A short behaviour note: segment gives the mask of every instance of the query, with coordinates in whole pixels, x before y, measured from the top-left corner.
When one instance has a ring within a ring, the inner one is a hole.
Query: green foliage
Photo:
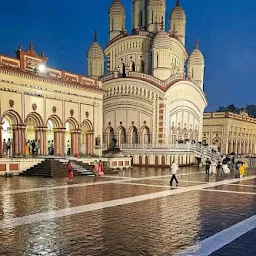
[[[218,112],[224,112],[241,113],[239,112],[243,111],[247,112],[250,117],[252,117],[256,118],[256,104],[249,104],[244,107],[240,108],[237,107],[233,104],[231,104],[227,106],[226,107],[220,106],[217,111]]]

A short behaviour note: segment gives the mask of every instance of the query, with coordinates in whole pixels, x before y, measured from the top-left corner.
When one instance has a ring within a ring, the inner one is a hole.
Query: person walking
[[[98,173],[100,177],[104,175],[104,169],[103,162],[100,160],[99,162]]]
[[[205,169],[206,175],[209,175],[209,173],[211,165],[211,160],[210,162],[209,158],[207,158],[206,163]]]
[[[178,181],[176,177],[177,172],[179,169],[178,165],[174,160],[171,166],[171,170],[172,176],[170,181],[170,185],[171,187],[174,179],[176,183],[176,186],[178,186]]]
[[[211,171],[211,172],[213,175],[214,177],[217,173],[217,165],[215,161],[214,160],[211,164],[211,169],[210,167]]]
[[[245,173],[245,165],[246,164],[242,163],[239,168],[240,176],[240,178],[243,178]]]
[[[9,158],[11,155],[11,142],[10,138],[8,138],[7,145],[7,154]]]
[[[74,171],[73,166],[71,161],[69,160],[67,167],[67,174],[66,178],[70,181],[74,180],[73,179],[73,173]]]
[[[3,155],[5,155],[6,157],[7,153],[7,144],[5,138],[3,141]]]
[[[70,142],[68,139],[67,146],[67,155],[70,156],[71,151]]]

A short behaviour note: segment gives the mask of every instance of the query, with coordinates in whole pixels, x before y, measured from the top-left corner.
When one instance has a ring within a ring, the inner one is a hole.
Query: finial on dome
[[[176,6],[180,6],[180,0],[177,0],[176,2]]]
[[[199,49],[199,42],[198,38],[196,38],[195,45],[195,49]]]
[[[30,40],[29,49],[29,50],[33,50],[33,44],[32,40]]]
[[[95,29],[94,34],[94,42],[97,42],[97,33]]]

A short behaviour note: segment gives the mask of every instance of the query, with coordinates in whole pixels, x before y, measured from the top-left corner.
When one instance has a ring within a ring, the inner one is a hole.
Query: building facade
[[[124,144],[173,144],[180,140],[191,140],[198,141],[202,140],[203,113],[207,103],[203,89],[204,77],[204,58],[198,47],[197,41],[193,52],[189,55],[185,46],[186,34],[186,15],[178,0],[170,14],[168,23],[169,31],[166,31],[165,26],[166,0],[132,0],[132,31],[130,35],[126,29],[126,14],[123,4],[118,0],[114,0],[109,9],[109,42],[104,50],[98,45],[96,36],[88,52],[87,58],[88,62],[88,75],[93,78],[100,78],[103,82],[103,88],[106,92],[103,102],[103,139],[109,148],[113,143],[117,146]],[[106,74],[104,72],[104,57],[107,61]]]
[[[69,146],[71,149],[71,155],[79,154],[81,151],[85,154],[100,154],[102,137],[102,108],[103,96],[102,83],[91,78],[51,68],[46,66],[47,60],[43,53],[38,55],[35,51],[31,42],[27,51],[24,51],[20,45],[16,53],[16,58],[0,55],[0,114],[1,122],[0,126],[2,131],[0,134],[0,154],[3,154],[3,142],[11,141],[13,155],[24,155],[25,151],[25,145],[28,140],[35,140],[39,142],[39,146],[40,154],[48,154],[49,143],[54,142],[54,155],[65,155]]]
[[[219,149],[219,151],[225,154],[234,153],[241,155],[256,155],[256,119],[249,117],[247,113],[243,112],[239,114],[231,113],[216,112],[216,113],[204,113],[203,135],[202,140],[203,144],[214,145]]]

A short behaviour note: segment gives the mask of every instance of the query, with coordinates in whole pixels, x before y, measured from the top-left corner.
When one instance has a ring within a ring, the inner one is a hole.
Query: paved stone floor
[[[24,177],[0,178],[0,256],[15,256],[47,255],[52,256],[79,255],[128,256],[159,256],[172,255],[176,256],[191,255],[212,255],[216,256],[227,255],[256,255],[256,171],[250,169],[242,180],[234,178],[234,172],[226,177],[207,177],[202,169],[192,168],[181,168],[178,176],[179,186],[169,187],[170,174],[167,169],[135,169],[100,178],[86,177],[76,177],[72,183],[67,183],[65,179],[28,178]]]

